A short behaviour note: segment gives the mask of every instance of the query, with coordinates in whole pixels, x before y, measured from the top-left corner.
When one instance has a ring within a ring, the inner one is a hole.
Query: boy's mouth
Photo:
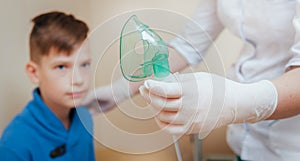
[[[87,92],[83,91],[72,91],[74,92],[69,92],[66,94],[74,99],[78,98],[82,98],[85,94]]]

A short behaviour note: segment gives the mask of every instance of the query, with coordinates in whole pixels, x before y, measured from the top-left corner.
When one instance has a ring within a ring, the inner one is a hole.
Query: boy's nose
[[[70,81],[72,81],[72,85],[74,85],[78,86],[82,84],[83,84],[83,78],[78,69],[74,69],[72,76],[72,80]]]

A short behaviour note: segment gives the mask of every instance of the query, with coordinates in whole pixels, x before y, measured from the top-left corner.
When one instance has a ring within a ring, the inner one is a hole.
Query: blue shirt
[[[62,123],[46,105],[40,97],[38,88],[33,93],[33,100],[29,102],[22,112],[13,119],[3,132],[0,142],[0,160],[3,161],[74,161],[95,161],[93,138],[93,122],[90,114],[84,107],[80,107],[71,110],[70,114],[71,120],[71,124],[69,130],[66,129]]]

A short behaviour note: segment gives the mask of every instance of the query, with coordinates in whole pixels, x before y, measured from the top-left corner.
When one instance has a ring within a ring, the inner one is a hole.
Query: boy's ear
[[[25,69],[28,76],[32,82],[33,83],[37,85],[38,85],[39,81],[38,70],[38,66],[35,62],[31,61],[27,63]]]

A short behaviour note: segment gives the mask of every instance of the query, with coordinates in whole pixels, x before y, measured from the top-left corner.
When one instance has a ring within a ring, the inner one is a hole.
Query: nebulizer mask
[[[124,25],[121,33],[120,42],[120,65],[123,76],[128,80],[132,82],[137,82],[142,81],[150,77],[154,74],[155,78],[163,78],[169,76],[170,73],[168,59],[168,49],[165,43],[158,34],[157,34],[146,25],[139,21],[137,17],[133,14],[127,21]]]
[[[138,20],[137,16],[133,15],[127,20],[122,29],[120,37],[120,67],[123,75],[128,81],[135,82],[139,82],[151,77],[154,75],[155,79],[159,79],[163,80],[173,76],[170,73],[168,58],[168,49],[166,43],[162,40],[160,36],[152,30],[149,27]],[[179,161],[183,161],[180,152],[179,147],[176,136],[173,136],[177,157]]]

